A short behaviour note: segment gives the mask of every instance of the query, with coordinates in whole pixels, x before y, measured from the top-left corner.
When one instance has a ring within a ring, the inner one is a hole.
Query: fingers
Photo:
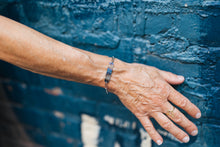
[[[173,88],[171,88],[171,91],[169,96],[168,99],[170,101],[174,104],[179,107],[185,111],[190,115],[195,118],[197,118],[197,119],[201,117],[201,113],[199,109],[185,97]]]
[[[197,119],[201,117],[201,113],[199,109],[185,97],[173,88],[171,87],[170,97],[169,95],[168,100],[169,100],[176,105],[187,112],[188,114]],[[159,70],[160,75],[169,83],[172,84],[180,84],[184,81],[184,77],[183,76],[179,76],[174,74],[170,72]]]
[[[172,120],[177,124],[186,130],[189,134],[193,136],[197,135],[198,131],[197,127],[188,119],[176,108],[173,106],[168,102],[164,105],[164,108],[166,112],[165,112],[170,119]],[[168,110],[170,111],[167,111]]]
[[[177,75],[170,72],[165,71],[161,70],[159,70],[160,75],[170,84],[171,84],[175,85],[180,84],[184,82],[184,77],[182,76]]]
[[[151,121],[148,116],[144,117],[137,117],[143,126],[150,136],[154,142],[155,142],[159,145],[161,145],[163,141],[162,137],[161,137],[154,127]]]
[[[169,132],[175,137],[182,142],[186,143],[189,142],[189,136],[183,131],[179,128],[168,118],[163,113],[159,112],[154,112],[152,116],[161,126],[162,127]]]

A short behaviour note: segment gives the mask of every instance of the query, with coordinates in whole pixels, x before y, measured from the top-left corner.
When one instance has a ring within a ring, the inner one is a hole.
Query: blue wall
[[[199,128],[199,133],[197,137],[191,137],[189,144],[182,144],[177,141],[168,133],[156,124],[158,130],[165,139],[163,146],[176,147],[180,146],[201,147],[220,147],[220,75],[220,4],[220,0],[187,0],[0,0],[0,14],[11,18],[37,30],[51,37],[73,46],[96,53],[116,57],[127,62],[137,62],[157,67],[161,69],[184,75],[186,80],[182,85],[174,87],[186,96],[202,110],[202,119],[196,120],[187,115]],[[56,147],[83,146],[82,133],[82,113],[96,119],[100,128],[97,140],[98,146],[113,147],[115,143],[123,147],[131,147],[143,145],[144,136],[140,131],[142,127],[131,113],[123,106],[115,95],[106,95],[104,89],[76,83],[46,77],[29,72],[1,61],[0,66],[0,106],[0,146],[5,147],[24,147],[34,145]],[[158,146],[152,142],[153,147]]]

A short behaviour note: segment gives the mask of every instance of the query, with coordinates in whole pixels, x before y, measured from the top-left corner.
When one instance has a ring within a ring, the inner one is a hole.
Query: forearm
[[[180,84],[184,81],[184,77],[160,70],[156,68],[140,64],[128,64],[116,59],[111,80],[109,84],[109,91],[114,92],[120,99],[125,106],[138,118],[153,140],[159,144],[162,144],[163,139],[153,126],[150,117],[152,117],[165,129],[171,133],[180,140],[184,142],[189,142],[189,136],[172,122],[175,122],[189,133],[194,136],[199,132],[195,125],[182,114],[175,106],[179,107],[195,118],[201,117],[201,113],[199,109],[186,98],[174,89],[168,84]],[[107,68],[111,58],[71,47],[48,37],[40,33],[11,20],[0,16],[0,59],[37,73],[43,74],[49,76],[93,85],[103,87],[105,85],[104,81]]]
[[[18,66],[36,73],[67,80],[74,81],[97,86],[104,87],[104,81],[106,70],[111,58],[82,50],[74,48],[65,44],[50,38],[36,31],[16,22],[6,18],[0,16],[0,59]],[[116,65],[114,70],[115,76],[117,72],[121,72],[120,68],[123,69],[124,63],[116,59]],[[112,80],[114,82],[114,76]]]

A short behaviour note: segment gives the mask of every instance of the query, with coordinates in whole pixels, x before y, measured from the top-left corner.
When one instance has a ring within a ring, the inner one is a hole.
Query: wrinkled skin
[[[140,64],[132,63],[134,64],[129,64],[127,68],[128,70],[117,77],[117,88],[113,91],[120,99],[125,106],[137,117],[151,137],[156,143],[160,144],[163,142],[162,138],[155,129],[150,119],[150,117],[154,118],[162,127],[174,135],[178,139],[183,142],[188,142],[189,138],[187,134],[179,128],[172,122],[174,122],[178,124],[182,127],[190,134],[196,136],[198,131],[196,126],[183,115],[178,109],[179,108],[174,108],[170,102],[181,108],[193,117],[198,118],[201,116],[200,110],[185,97],[175,90],[170,84],[180,84],[184,81],[184,77],[173,74],[169,72],[163,71],[156,68]]]
[[[185,131],[194,136],[198,133],[197,127],[180,112],[177,107],[178,107],[184,110],[193,117],[198,118],[201,116],[200,110],[185,97],[170,86],[170,84],[180,84],[184,81],[183,77],[178,78],[178,76],[171,73],[160,70],[156,68],[140,64],[131,64],[115,59],[115,66],[113,70],[112,78],[109,83],[109,91],[115,93],[126,107],[137,117],[151,137],[157,144],[161,144],[164,141],[155,129],[150,119],[150,117],[154,118],[162,127],[174,135],[178,139],[183,142],[188,142],[189,138],[186,133],[175,125],[175,123],[181,126]],[[34,30],[7,18],[0,16],[0,60],[2,60],[33,72],[48,76],[92,85],[105,88],[105,84],[104,80],[106,72],[106,67],[110,61],[109,57],[96,54],[75,48],[72,47],[48,37]],[[171,102],[176,105],[174,110]]]

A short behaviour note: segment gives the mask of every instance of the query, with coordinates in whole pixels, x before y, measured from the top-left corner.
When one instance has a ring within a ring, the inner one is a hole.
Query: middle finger
[[[189,134],[193,136],[197,135],[198,131],[198,130],[195,124],[190,121],[185,115],[172,105],[168,102],[166,103],[165,104],[163,108],[165,110],[164,113],[172,120],[177,124],[186,130]]]
[[[201,117],[201,113],[199,109],[191,102],[184,96],[177,91],[173,88],[171,88],[171,92],[168,98],[169,102],[170,100],[171,102],[185,111],[190,115],[195,118],[197,118],[197,119]]]

